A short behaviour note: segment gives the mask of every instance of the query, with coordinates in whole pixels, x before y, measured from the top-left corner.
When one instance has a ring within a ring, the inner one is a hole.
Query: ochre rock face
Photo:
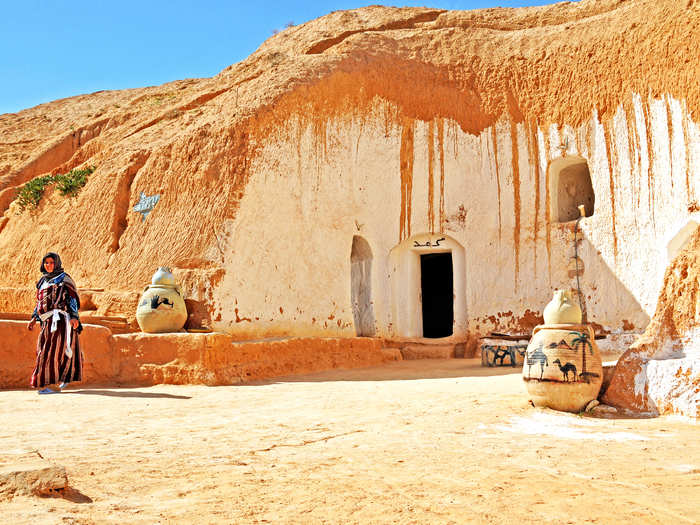
[[[416,233],[480,227],[472,206],[455,206],[447,157],[461,148],[484,149],[494,155],[498,200],[498,242],[508,247],[515,284],[499,295],[502,305],[480,309],[465,301],[470,331],[486,329],[508,316],[514,329],[523,329],[526,318],[542,307],[556,283],[552,276],[555,257],[568,258],[568,229],[553,227],[545,169],[534,168],[533,183],[520,172],[552,159],[549,126],[572,127],[579,136],[578,154],[585,150],[611,169],[609,181],[593,172],[597,190],[610,189],[599,201],[612,244],[604,255],[622,267],[632,251],[625,252],[623,236],[636,226],[620,217],[623,170],[605,151],[622,155],[612,117],[620,110],[639,126],[629,125],[629,157],[651,159],[659,147],[652,139],[652,100],[668,102],[663,128],[689,145],[700,108],[700,66],[695,58],[700,34],[700,7],[696,1],[656,0],[585,0],[542,7],[461,11],[376,6],[335,13],[286,30],[266,41],[255,53],[212,78],[182,80],[156,87],[97,93],[59,100],[0,118],[0,305],[11,312],[29,309],[18,290],[31,290],[42,253],[58,251],[79,287],[93,289],[93,305],[99,315],[133,316],[136,299],[157,266],[170,265],[185,291],[192,322],[229,330],[250,338],[283,335],[353,335],[346,271],[328,253],[348,251],[353,232],[381,236],[381,251],[374,248],[375,266],[393,245]],[[36,210],[20,213],[13,200],[19,186],[37,176],[90,165],[97,167],[76,199],[66,199],[50,188]],[[425,127],[431,138],[427,147],[430,204],[423,225],[415,223],[412,202]],[[370,183],[396,160],[390,192],[400,191],[400,203],[381,225],[368,224],[358,209],[379,217],[388,203]],[[161,197],[145,221],[133,209],[142,193]],[[654,168],[647,168],[646,181],[634,185],[649,188],[650,209],[659,205]],[[360,204],[347,187],[361,186],[352,166],[359,166],[370,193]],[[675,175],[689,202],[696,182],[689,168]],[[638,328],[649,317],[630,299],[630,311]],[[378,317],[389,319],[386,296],[374,302]],[[321,184],[338,199],[306,197]],[[296,132],[297,158],[291,161],[284,146]],[[335,170],[333,182],[310,160],[321,160]],[[516,308],[512,299],[528,287],[535,292]],[[477,137],[489,132],[481,147],[456,137]],[[326,287],[325,277],[337,271],[339,283]],[[330,153],[341,150],[349,160],[339,161]],[[292,269],[283,265],[291,256],[299,257]],[[381,336],[391,331],[387,320],[377,333]],[[513,219],[501,214],[501,197]],[[334,231],[340,231],[350,239],[333,240]],[[685,167],[695,155],[686,146]],[[299,178],[299,194],[287,189]],[[294,227],[309,235],[291,238]],[[521,263],[534,252],[534,265]],[[585,126],[595,114],[596,125]],[[513,161],[499,165],[505,155]]]
[[[234,218],[257,150],[281,123],[291,118],[308,119],[320,126],[331,115],[354,115],[366,110],[376,96],[389,101],[396,107],[389,119],[450,117],[471,134],[479,132],[506,114],[517,121],[581,123],[595,107],[603,119],[631,93],[669,93],[687,102],[690,111],[697,116],[700,93],[698,63],[676,58],[694,56],[700,20],[697,2],[588,0],[577,3],[513,10],[492,9],[462,12],[376,6],[333,14],[286,30],[268,40],[255,53],[212,78],[182,80],[156,87],[95,93],[56,101],[17,113],[0,116],[0,212],[0,286],[27,286],[35,280],[38,257],[51,246],[70,262],[79,285],[124,290],[142,287],[158,263],[166,262],[185,270],[192,287],[203,281],[215,287],[222,274],[216,237],[223,220]],[[71,202],[49,192],[36,212],[17,215],[8,207],[18,186],[40,174],[64,172],[84,164],[98,167],[80,196]],[[138,199],[136,190],[163,194],[160,202],[145,223],[131,209]]]

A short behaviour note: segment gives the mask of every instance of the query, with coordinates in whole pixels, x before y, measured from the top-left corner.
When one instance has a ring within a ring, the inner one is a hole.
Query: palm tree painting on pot
[[[573,348],[576,352],[581,346],[582,356],[582,362],[581,371],[579,375],[580,380],[588,383],[595,378],[600,377],[598,373],[586,371],[586,350],[588,350],[589,355],[593,357],[593,346],[590,340],[589,333],[573,331],[569,334],[575,337],[572,341]]]

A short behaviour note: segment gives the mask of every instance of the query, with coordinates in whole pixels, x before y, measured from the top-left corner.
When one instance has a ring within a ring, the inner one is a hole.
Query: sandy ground
[[[0,391],[0,451],[37,450],[46,458],[66,467],[72,488],[62,497],[20,497],[0,502],[0,522],[8,524],[77,523],[536,523],[699,523],[700,517],[700,429],[697,423],[677,418],[607,420],[530,408],[517,369],[481,369],[477,360],[401,361],[380,368],[330,372],[239,387],[161,386],[134,389],[86,388],[51,396],[38,396],[32,391]]]

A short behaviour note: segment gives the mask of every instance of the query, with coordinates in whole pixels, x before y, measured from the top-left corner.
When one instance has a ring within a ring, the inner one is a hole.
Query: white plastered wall
[[[462,131],[455,123],[444,119],[444,142],[440,145],[434,123],[415,121],[413,148],[413,169],[408,206],[402,199],[400,161],[402,130],[399,122],[387,126],[381,102],[370,116],[328,121],[323,138],[315,135],[310,127],[296,120],[288,122],[252,162],[251,176],[236,216],[219,231],[227,273],[214,295],[220,317],[215,326],[249,337],[284,335],[355,335],[350,293],[350,255],[353,234],[366,238],[372,251],[372,299],[379,337],[392,337],[418,332],[415,313],[404,332],[397,309],[391,250],[415,233],[436,231],[463,248],[463,269],[455,271],[455,296],[463,298],[465,316],[454,333],[484,334],[493,329],[517,330],[522,318],[540,313],[554,289],[575,286],[568,269],[573,253],[572,225],[557,223],[555,213],[548,219],[547,171],[552,161],[563,155],[560,145],[568,143],[567,153],[587,160],[596,199],[595,214],[581,221],[582,241],[578,251],[585,268],[580,281],[590,320],[614,331],[643,329],[653,312],[666,263],[664,239],[678,221],[689,215],[688,205],[699,193],[700,131],[680,102],[667,98],[649,101],[647,124],[641,97],[635,97],[631,127],[621,107],[607,133],[595,114],[579,128],[553,126],[535,131],[536,145],[523,125],[503,120],[475,136]],[[410,213],[410,230],[401,239],[400,210]],[[439,213],[441,198],[444,206],[444,224],[440,232]],[[444,192],[440,192],[441,160],[444,167]],[[433,153],[432,185],[429,166],[430,141]],[[629,145],[629,128],[636,136]],[[673,129],[669,139],[669,114]]]

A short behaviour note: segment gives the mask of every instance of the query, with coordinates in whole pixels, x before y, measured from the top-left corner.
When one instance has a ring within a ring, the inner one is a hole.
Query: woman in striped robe
[[[31,378],[31,386],[40,389],[39,394],[57,393],[68,383],[82,380],[83,357],[79,345],[78,335],[82,329],[78,314],[80,303],[75,283],[63,269],[60,258],[57,253],[49,253],[43,257],[40,268],[43,275],[36,284],[36,291],[37,304],[27,328],[31,331],[38,320],[41,326],[37,347],[37,362]]]

